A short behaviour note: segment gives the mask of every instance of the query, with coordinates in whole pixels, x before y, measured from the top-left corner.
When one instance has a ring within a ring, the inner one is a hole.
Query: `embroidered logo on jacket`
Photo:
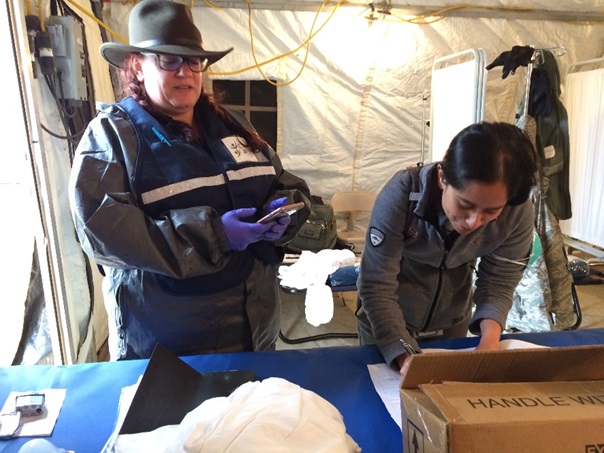
[[[385,237],[384,233],[374,227],[371,227],[369,231],[369,235],[371,243],[374,247],[380,246],[379,245],[384,241]]]

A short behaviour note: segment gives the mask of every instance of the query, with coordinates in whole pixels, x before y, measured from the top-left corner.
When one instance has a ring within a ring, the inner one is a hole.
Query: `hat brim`
[[[182,56],[200,57],[208,60],[208,66],[212,65],[232,51],[232,48],[222,51],[208,51],[176,45],[161,45],[150,47],[139,47],[117,43],[105,43],[100,46],[100,52],[103,59],[116,68],[121,68],[126,57],[133,52],[146,53],[161,53]]]

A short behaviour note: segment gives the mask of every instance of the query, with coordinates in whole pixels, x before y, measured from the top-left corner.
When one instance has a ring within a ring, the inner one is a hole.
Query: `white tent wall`
[[[483,47],[491,59],[513,46],[530,44],[540,48],[564,45],[568,53],[559,59],[561,72],[565,75],[568,64],[602,54],[604,42],[603,26],[580,26],[557,22],[541,22],[516,20],[451,18],[426,26],[375,21],[370,27],[362,16],[339,10],[312,43],[308,61],[300,78],[282,89],[282,138],[280,151],[285,166],[305,178],[314,192],[328,199],[338,190],[377,190],[395,171],[418,162],[421,156],[424,111],[423,94],[430,89],[430,70],[434,59],[471,48]],[[258,61],[278,55],[284,42],[289,50],[303,42],[315,17],[314,13],[253,12],[253,25]],[[485,118],[512,122],[524,89],[524,70],[502,81],[500,68],[488,73]],[[217,11],[196,7],[195,12],[209,47],[222,49],[231,35],[240,34],[247,38],[248,28],[237,28],[246,12],[240,11]],[[222,61],[218,71],[252,65],[249,43],[244,49],[237,46],[235,55]],[[283,30],[280,41],[262,41],[264,28]],[[303,61],[301,56],[289,60],[287,66],[293,72]],[[291,29],[306,31],[297,37],[285,32]],[[283,80],[278,72],[268,74]],[[246,77],[257,78],[251,70]]]
[[[252,10],[251,22],[256,60],[261,63],[297,48],[326,21],[325,27],[311,40],[308,58],[304,66],[305,48],[262,67],[262,72],[279,83],[281,127],[278,149],[286,168],[307,180],[313,192],[328,200],[337,191],[350,189],[377,191],[394,172],[420,161],[423,142],[430,134],[423,126],[423,118],[430,115],[423,97],[430,91],[430,70],[435,59],[471,48],[485,48],[489,61],[515,45],[531,45],[542,48],[564,45],[567,53],[558,60],[563,76],[571,63],[601,56],[604,48],[604,26],[574,24],[558,21],[449,17],[428,26],[382,20],[368,24],[365,7],[340,7],[330,19],[330,12],[317,13],[308,11],[274,10]],[[200,2],[193,9],[195,21],[202,31],[205,48],[224,49],[232,46],[236,49],[212,68],[216,78],[259,80],[264,76],[256,69],[224,76],[220,74],[254,66],[250,36],[248,9],[241,8],[211,9]],[[495,68],[488,73],[485,119],[512,122],[524,89],[524,69],[501,81],[501,68]],[[127,18],[131,6],[111,2],[108,26],[127,37]],[[546,4],[548,9],[563,10],[571,6]],[[530,2],[529,7],[545,6],[545,2]],[[581,2],[573,2],[574,6],[581,8]]]

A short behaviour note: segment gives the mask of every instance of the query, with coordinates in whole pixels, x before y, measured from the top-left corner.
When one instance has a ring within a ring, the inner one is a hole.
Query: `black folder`
[[[207,399],[219,396],[228,396],[238,387],[246,382],[252,381],[254,377],[254,372],[249,370],[239,370],[223,372],[215,372],[199,373],[161,345],[156,345],[123,423],[119,434],[132,434],[151,431],[161,426],[178,424],[182,421],[186,414],[198,406]]]

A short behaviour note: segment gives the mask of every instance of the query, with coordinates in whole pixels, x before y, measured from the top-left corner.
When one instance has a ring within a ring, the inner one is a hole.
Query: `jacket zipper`
[[[437,305],[440,298],[440,294],[442,287],[443,276],[443,272],[447,269],[446,264],[446,259],[448,255],[449,251],[445,245],[445,249],[439,270],[438,279],[437,290],[433,299],[428,316],[424,325],[422,329],[422,332],[426,331],[428,327],[431,323]]]

